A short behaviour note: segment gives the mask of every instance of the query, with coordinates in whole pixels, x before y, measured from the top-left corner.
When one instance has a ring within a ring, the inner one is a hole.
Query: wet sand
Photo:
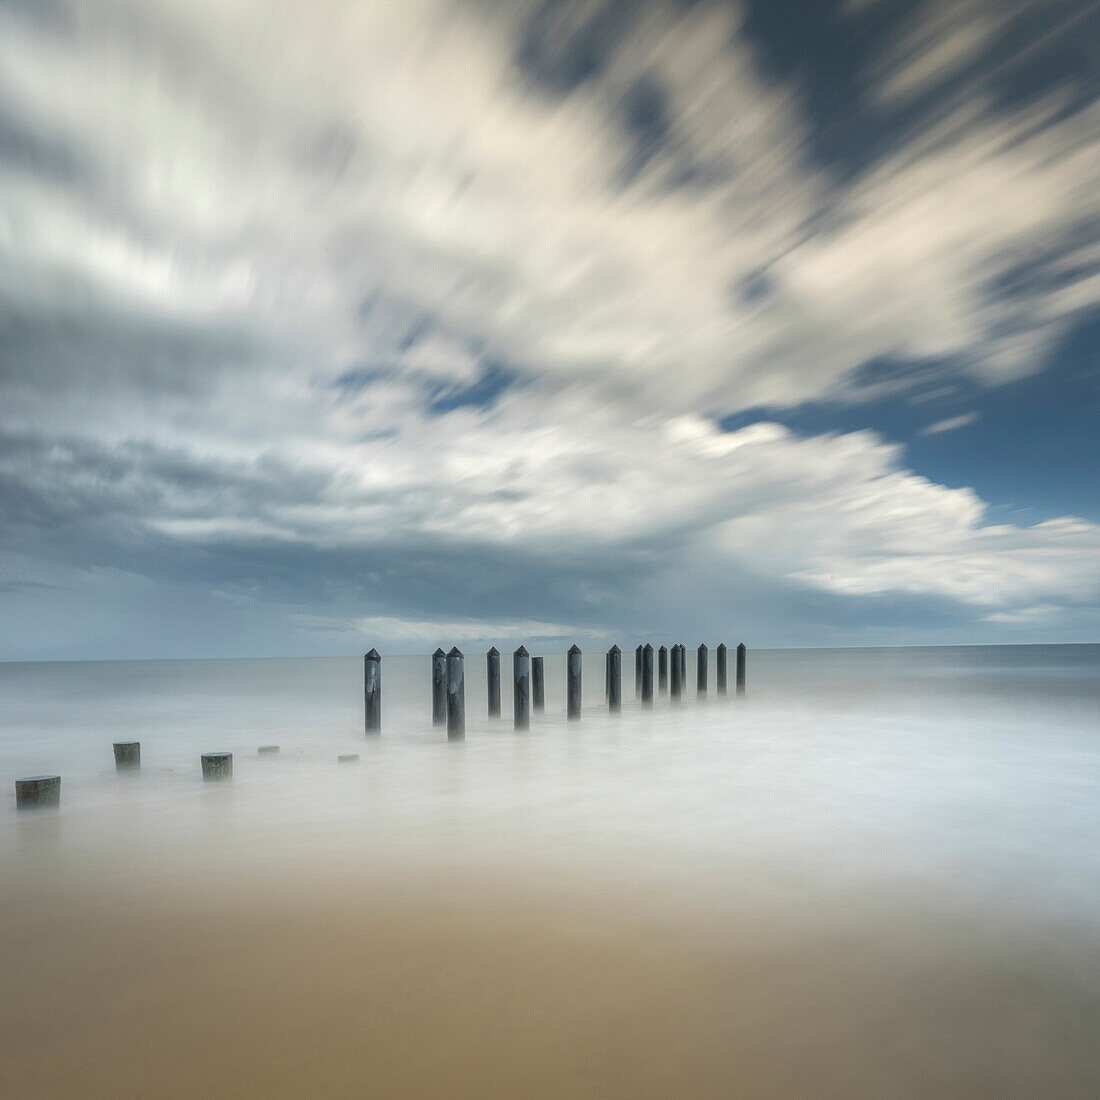
[[[1072,929],[1031,930],[1027,941],[981,922],[922,914],[905,903],[838,897],[806,909],[696,904],[670,883],[630,884],[543,870],[424,869],[406,876],[361,869],[197,875],[194,868],[161,867],[158,874],[66,868],[6,881],[0,907],[0,1092],[6,1097],[603,1097],[1090,1097],[1100,1094],[1100,1022],[1093,961],[1075,955]]]

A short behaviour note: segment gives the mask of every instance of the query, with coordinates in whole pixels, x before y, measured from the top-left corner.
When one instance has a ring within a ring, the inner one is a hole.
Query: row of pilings
[[[439,647],[432,655],[432,718],[434,727],[446,727],[448,740],[462,740],[465,735],[465,697],[464,654],[455,646],[447,654]],[[543,656],[532,656],[522,644],[513,654],[513,718],[515,730],[529,729],[531,711],[545,711],[545,681]],[[682,643],[657,649],[657,694],[668,694],[672,702],[681,702],[687,695],[686,650]],[[364,656],[364,697],[365,729],[368,735],[381,733],[381,654],[374,648]],[[654,698],[654,647],[650,644],[636,646],[634,695],[643,708],[652,707]],[[582,695],[582,651],[574,644],[566,653],[566,704],[568,720],[580,720]],[[605,654],[605,699],[610,713],[619,713],[622,705],[621,648],[614,644]],[[489,718],[501,717],[500,651],[493,646],[487,653],[487,710]],[[697,649],[696,697],[705,699],[708,691],[708,647],[703,643]],[[728,695],[727,646],[721,643],[716,649],[716,688],[719,696]],[[747,649],[743,642],[736,647],[735,680],[737,696],[745,695]]]

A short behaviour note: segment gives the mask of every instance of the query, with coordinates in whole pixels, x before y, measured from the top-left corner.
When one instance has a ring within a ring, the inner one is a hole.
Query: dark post
[[[494,645],[487,653],[487,682],[488,704],[488,716],[491,718],[500,716],[501,700],[500,675],[500,657],[499,652]]]
[[[140,747],[140,742],[134,741],[112,743],[117,773],[140,769],[141,758]]]
[[[582,653],[575,643],[569,650],[567,656],[567,717],[572,720],[579,719],[581,710],[581,673]]]
[[[667,693],[668,687],[668,650],[663,644],[658,651],[658,688],[659,694],[663,695]]]
[[[201,755],[201,761],[202,773],[204,782],[231,780],[233,773],[233,763],[232,752],[216,752]]]
[[[638,645],[635,650],[635,679],[634,694],[636,699],[640,698],[641,692],[642,660],[642,646]]]
[[[607,654],[607,664],[609,688],[608,695],[608,705],[610,713],[617,713],[621,711],[621,651],[618,645],[613,645]]]
[[[697,693],[699,698],[704,698],[707,696],[708,684],[708,650],[706,644],[700,644],[698,648],[697,663]]]
[[[531,670],[532,702],[534,711],[540,713],[545,710],[545,693],[544,660],[542,656],[531,657]]]
[[[680,648],[679,644],[674,644],[671,649],[670,656],[670,697],[672,701],[677,702],[681,700],[682,694],[683,679]]]
[[[519,730],[529,729],[530,721],[530,657],[525,647],[521,645],[513,653],[513,673],[514,687],[513,691],[514,705],[514,729]]]
[[[456,646],[446,656],[447,726],[448,740],[464,740],[465,730],[464,657]]]
[[[55,808],[59,806],[61,783],[61,777],[57,775],[40,775],[15,780],[16,796],[16,805],[18,810],[42,808]]]
[[[437,648],[432,657],[432,716],[433,726],[445,726],[447,721],[446,661],[446,655],[442,648]]]
[[[722,696],[727,695],[727,646],[722,642],[717,648],[716,673],[716,681],[717,693]]]
[[[654,651],[652,645],[647,643],[643,648],[642,663],[642,707],[651,707],[653,703],[654,657]]]
[[[746,669],[746,647],[744,643],[739,643],[737,648],[736,663],[736,694],[742,697],[745,693]]]
[[[610,649],[605,656],[605,701],[609,700],[611,687],[611,672]]]
[[[381,657],[375,648],[364,657],[365,722],[365,729],[368,734],[380,732],[381,699],[380,670]]]
[[[274,755],[279,753],[280,749],[280,745],[263,745],[258,747],[257,751],[259,755]]]

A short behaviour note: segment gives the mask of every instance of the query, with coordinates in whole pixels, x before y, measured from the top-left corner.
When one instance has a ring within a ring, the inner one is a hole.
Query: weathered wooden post
[[[380,663],[381,658],[377,650],[373,649],[364,657],[365,726],[366,734],[380,733],[381,705]]]
[[[605,701],[609,700],[610,696],[611,682],[611,672],[610,649],[605,655]]]
[[[737,648],[736,661],[736,693],[739,697],[745,695],[746,667],[746,647],[744,643],[739,643]]]
[[[681,662],[681,648],[678,644],[674,644],[671,649],[670,656],[670,699],[674,702],[680,701],[682,697],[683,683],[683,668]]]
[[[545,691],[544,658],[540,656],[531,657],[531,678],[533,711],[541,714],[545,708]]]
[[[668,689],[668,650],[663,644],[658,651],[658,692],[662,695],[666,694]]]
[[[446,656],[447,726],[448,740],[464,740],[465,730],[464,656],[456,646]]]
[[[652,645],[648,643],[643,647],[642,668],[642,694],[641,698],[643,707],[652,707],[653,703],[654,669],[654,651]]]
[[[638,645],[635,650],[635,673],[634,694],[636,699],[640,698],[641,692],[642,658],[642,646]]]
[[[432,725],[437,727],[446,725],[447,719],[446,660],[446,653],[439,646],[432,656]]]
[[[202,774],[204,782],[228,781],[233,777],[233,757],[231,752],[215,752],[201,755],[201,762]]]
[[[140,769],[141,761],[140,742],[136,741],[113,742],[113,749],[116,771],[120,773]]]
[[[488,718],[499,718],[501,705],[500,668],[500,654],[494,645],[487,653],[487,683],[488,705]]]
[[[567,717],[571,720],[576,720],[580,718],[582,693],[581,681],[582,675],[581,667],[582,663],[582,654],[578,646],[574,644],[567,653]]]
[[[521,645],[513,653],[513,670],[514,726],[515,730],[525,730],[529,728],[530,722],[530,657],[525,647]]]
[[[708,647],[704,644],[700,644],[697,653],[697,694],[699,698],[706,698],[708,689]]]
[[[608,707],[610,713],[619,713],[621,709],[621,651],[617,644],[611,647],[607,654],[607,664],[609,688],[608,693]]]
[[[268,744],[270,745],[263,745],[258,747],[258,755],[273,755],[278,754],[280,750],[280,746],[278,745]]]
[[[717,693],[722,696],[727,695],[727,646],[722,642],[717,648],[716,673],[716,683]]]
[[[40,775],[15,780],[17,810],[55,808],[59,807],[61,784],[61,775]]]

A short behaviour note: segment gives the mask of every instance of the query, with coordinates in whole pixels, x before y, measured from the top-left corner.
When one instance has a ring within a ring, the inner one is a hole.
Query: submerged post
[[[487,676],[488,716],[491,718],[500,716],[501,699],[500,676],[500,654],[494,645],[487,653]]]
[[[59,808],[61,784],[61,775],[40,775],[15,780],[17,810],[25,810],[43,808]]]
[[[746,668],[746,647],[744,643],[739,643],[736,656],[736,692],[739,697],[745,695]]]
[[[231,752],[214,752],[200,755],[202,774],[204,782],[227,781],[232,779],[233,771],[233,758]]]
[[[567,719],[575,720],[580,718],[582,693],[581,688],[581,651],[575,643],[567,652]]]
[[[668,650],[663,644],[658,651],[658,692],[662,695],[668,692]]]
[[[621,651],[617,644],[611,647],[607,654],[608,688],[608,707],[610,713],[617,713],[621,711]]]
[[[708,647],[704,644],[700,644],[697,653],[697,694],[699,698],[704,698],[707,696],[708,684]]]
[[[521,645],[513,653],[513,670],[514,686],[513,690],[514,706],[514,729],[519,730],[525,730],[529,728],[530,700],[529,696],[530,680],[530,657],[525,647]]]
[[[116,767],[116,772],[125,772],[140,769],[141,759],[140,742],[136,741],[113,742],[113,750]]]
[[[545,691],[544,660],[542,656],[531,657],[531,671],[532,703],[534,712],[542,713],[545,708]]]
[[[641,690],[642,660],[642,646],[638,645],[635,650],[635,678],[634,689],[635,699],[640,698]]]
[[[647,643],[643,648],[642,663],[642,693],[641,698],[643,707],[651,707],[653,703],[654,657],[654,651],[652,645]]]
[[[447,719],[446,662],[446,655],[440,646],[432,655],[432,725],[437,727],[446,725]]]
[[[373,649],[364,657],[365,726],[365,730],[367,734],[380,732],[381,702],[380,667],[381,658],[377,650]]]
[[[681,701],[683,680],[682,673],[682,666],[680,660],[680,648],[679,644],[673,644],[670,653],[670,699],[675,702]]]
[[[464,740],[465,732],[464,656],[456,646],[446,656],[447,726],[448,740]]]
[[[718,695],[725,696],[727,693],[727,646],[722,642],[717,648],[716,673],[716,687]]]

